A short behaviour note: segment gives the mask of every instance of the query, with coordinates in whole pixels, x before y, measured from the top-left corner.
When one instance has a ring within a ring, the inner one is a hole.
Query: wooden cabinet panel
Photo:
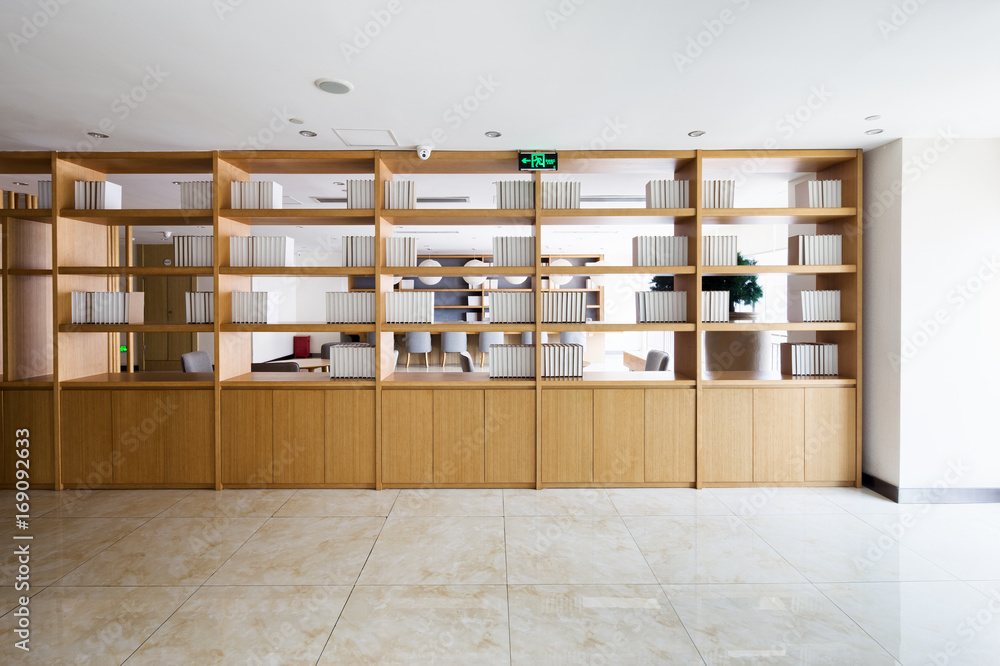
[[[434,483],[483,483],[485,459],[484,433],[485,423],[483,390],[434,390],[433,437]]]
[[[542,393],[542,481],[554,483],[593,482],[593,391],[588,389],[546,389]]]
[[[805,440],[805,482],[827,481],[856,481],[856,393],[854,388],[804,388]]]
[[[164,481],[162,432],[160,426],[165,418],[170,418],[162,405],[163,401],[159,391],[134,390],[112,392],[113,426],[113,453],[116,465],[113,474],[113,483],[140,484],[158,484]]]
[[[272,474],[274,483],[323,483],[325,476],[325,405],[324,390],[275,390],[272,397],[273,449],[273,463]]]
[[[194,390],[160,391],[165,404],[177,404],[177,412],[163,422],[163,432],[164,454],[163,458],[164,482],[168,484],[195,483],[200,484],[215,483],[214,461],[215,457],[214,396],[212,391]]]
[[[29,465],[30,481],[33,485],[54,483],[54,430],[53,392],[48,390],[5,390],[2,394],[4,467],[4,483],[15,484],[15,462],[18,458],[16,452],[16,431],[23,429],[29,430]]]
[[[325,482],[330,483],[359,484],[375,484],[375,392],[371,390],[325,390],[326,437]]]
[[[272,472],[273,451],[272,446],[272,390],[223,390],[221,397],[222,423],[221,432],[222,470],[223,484],[250,484],[271,483],[273,479]]]
[[[536,478],[536,461],[535,457],[536,441],[536,405],[535,390],[485,390],[485,483],[505,484],[510,483],[534,483]]]
[[[64,484],[83,484],[94,485],[113,483],[112,450],[112,417],[111,392],[103,390],[71,390],[61,392],[62,480]]]
[[[754,390],[754,423],[753,427],[754,441],[754,470],[753,481],[758,482],[802,482],[804,478],[804,394],[801,388],[767,388]]]
[[[702,482],[750,482],[753,478],[753,389],[703,389],[701,399],[702,439],[698,454],[699,474]]]
[[[593,393],[593,447],[594,479],[599,482],[642,482],[644,478],[644,391],[640,389],[595,389]]]
[[[433,392],[429,390],[388,390],[382,392],[382,463],[383,483],[400,483],[428,484],[433,482]]]
[[[688,389],[646,389],[644,393],[644,426],[645,468],[644,481],[652,483],[695,482],[696,412],[695,391]]]

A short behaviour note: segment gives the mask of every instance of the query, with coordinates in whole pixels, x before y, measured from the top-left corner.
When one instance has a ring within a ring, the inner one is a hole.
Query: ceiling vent
[[[350,147],[399,147],[398,142],[390,129],[335,129],[334,127],[333,131],[344,144]]]

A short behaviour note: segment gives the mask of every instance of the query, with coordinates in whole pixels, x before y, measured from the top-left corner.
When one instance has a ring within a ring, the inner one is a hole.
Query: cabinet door
[[[62,443],[62,480],[64,484],[96,486],[112,483],[112,411],[110,390],[66,390],[61,393],[61,412],[60,417]]]
[[[179,390],[175,391],[157,391],[164,406],[176,405],[176,411],[162,422],[164,483],[172,484],[212,484],[215,479],[215,465],[214,393],[206,390]]]
[[[326,390],[326,458],[325,477],[327,483],[360,484],[375,484],[375,392],[371,390]]]
[[[164,481],[162,425],[165,419],[171,418],[158,391],[146,390],[117,390],[112,392],[113,424],[113,447],[115,463],[113,477],[114,483],[137,484],[160,484]]]
[[[696,417],[695,391],[691,389],[646,389],[644,397],[644,422],[645,468],[644,481],[654,483],[693,483],[695,479]]]
[[[640,389],[594,389],[593,394],[593,413],[594,479],[599,482],[642,482],[644,478],[644,391]]]
[[[222,424],[221,442],[222,446],[222,471],[224,484],[259,484],[272,482],[272,390],[232,390],[226,389],[221,394]]]
[[[536,399],[534,390],[486,390],[485,395],[485,482],[499,484],[534,483],[536,478]]]
[[[382,482],[392,484],[429,484],[433,482],[433,392],[429,390],[383,390],[382,395]]]
[[[275,390],[272,397],[273,441],[273,483],[323,483],[325,475],[325,407],[324,390]]]
[[[804,478],[804,390],[799,388],[754,389],[754,482],[802,482]]]
[[[2,397],[3,407],[4,481],[9,484],[15,483],[16,460],[19,460],[16,451],[16,431],[27,429],[30,454],[28,460],[30,480],[33,485],[54,483],[54,426],[53,394],[51,390],[5,390]]]
[[[593,391],[588,389],[547,389],[542,391],[542,480],[546,483],[588,483],[593,481]]]
[[[810,482],[821,481],[856,481],[856,390],[852,388],[805,388],[805,480]]]
[[[733,389],[714,388],[703,390],[701,398],[702,440],[698,455],[699,474],[702,482],[752,482],[753,475],[753,389]]]
[[[485,458],[484,433],[484,390],[434,390],[433,439],[433,474],[435,483],[483,483]]]

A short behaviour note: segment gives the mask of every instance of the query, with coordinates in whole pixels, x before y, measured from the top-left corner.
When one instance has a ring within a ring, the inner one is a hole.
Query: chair
[[[320,357],[325,360],[330,360],[331,356],[331,348],[335,345],[343,343],[335,342],[329,342],[321,345],[321,350]]]
[[[213,372],[213,367],[210,355],[204,351],[196,351],[187,353],[181,355],[182,368],[184,373]]]
[[[463,332],[442,332],[441,337],[442,367],[444,369],[446,362],[447,353],[456,353],[460,354],[467,351],[467,333]]]
[[[560,333],[560,337],[559,342],[563,344],[579,344],[583,346],[584,350],[586,349],[586,333],[582,331],[569,331]]]
[[[392,368],[394,370],[398,362],[399,353],[398,349],[394,349],[393,354]]]
[[[296,362],[288,361],[286,362],[252,363],[251,366],[251,372],[300,372],[300,365]]]
[[[503,344],[504,340],[504,334],[501,332],[485,332],[479,334],[480,367],[483,367],[485,354],[489,353],[489,346],[495,344]]]
[[[521,332],[521,344],[533,344],[533,332]],[[548,343],[548,336],[547,332],[542,332],[541,336],[541,340],[542,344]]]
[[[410,354],[421,353],[425,355],[425,366],[429,367],[429,354],[431,350],[431,334],[428,332],[410,332],[405,334],[405,340],[407,356],[406,367],[408,369],[410,362]]]
[[[474,361],[471,355],[468,351],[464,351],[459,353],[460,359],[460,363],[462,372],[474,372]]]
[[[366,340],[367,344],[372,344],[372,345],[376,344],[378,339],[378,334],[373,331],[366,334]]]
[[[669,363],[669,354],[659,350],[651,349],[647,354],[644,370],[647,371],[666,371]]]

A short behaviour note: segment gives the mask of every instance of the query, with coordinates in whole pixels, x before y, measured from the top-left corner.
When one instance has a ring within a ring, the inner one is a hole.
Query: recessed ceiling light
[[[305,227],[303,226],[297,226],[298,229],[302,229]]]
[[[13,181],[13,185],[18,186],[28,186],[28,183],[24,182],[17,181]]]
[[[485,136],[491,138],[498,138],[502,136],[501,132],[493,130],[485,132]]]
[[[305,137],[316,137],[317,133],[313,131],[307,130],[302,130],[298,133]]]
[[[341,181],[335,181],[334,180],[333,185],[342,187],[345,186],[345,182]]]
[[[865,118],[866,121],[873,121],[878,120],[882,117],[879,115],[871,115]]]
[[[314,83],[319,89],[325,92],[333,94],[345,94],[351,92],[354,86],[348,81],[332,79],[321,79],[316,80]]]
[[[109,138],[109,135],[105,133],[94,131],[90,131],[86,133],[93,138],[101,139],[105,139]]]
[[[705,134],[705,131],[697,130],[688,133],[688,136],[696,138],[701,136]]]
[[[879,134],[883,132],[883,129],[879,129],[877,128],[875,129],[870,129],[865,131],[866,136],[867,135],[875,135]]]
[[[288,122],[292,124],[299,125],[304,124],[304,120],[297,118],[288,118]]]

